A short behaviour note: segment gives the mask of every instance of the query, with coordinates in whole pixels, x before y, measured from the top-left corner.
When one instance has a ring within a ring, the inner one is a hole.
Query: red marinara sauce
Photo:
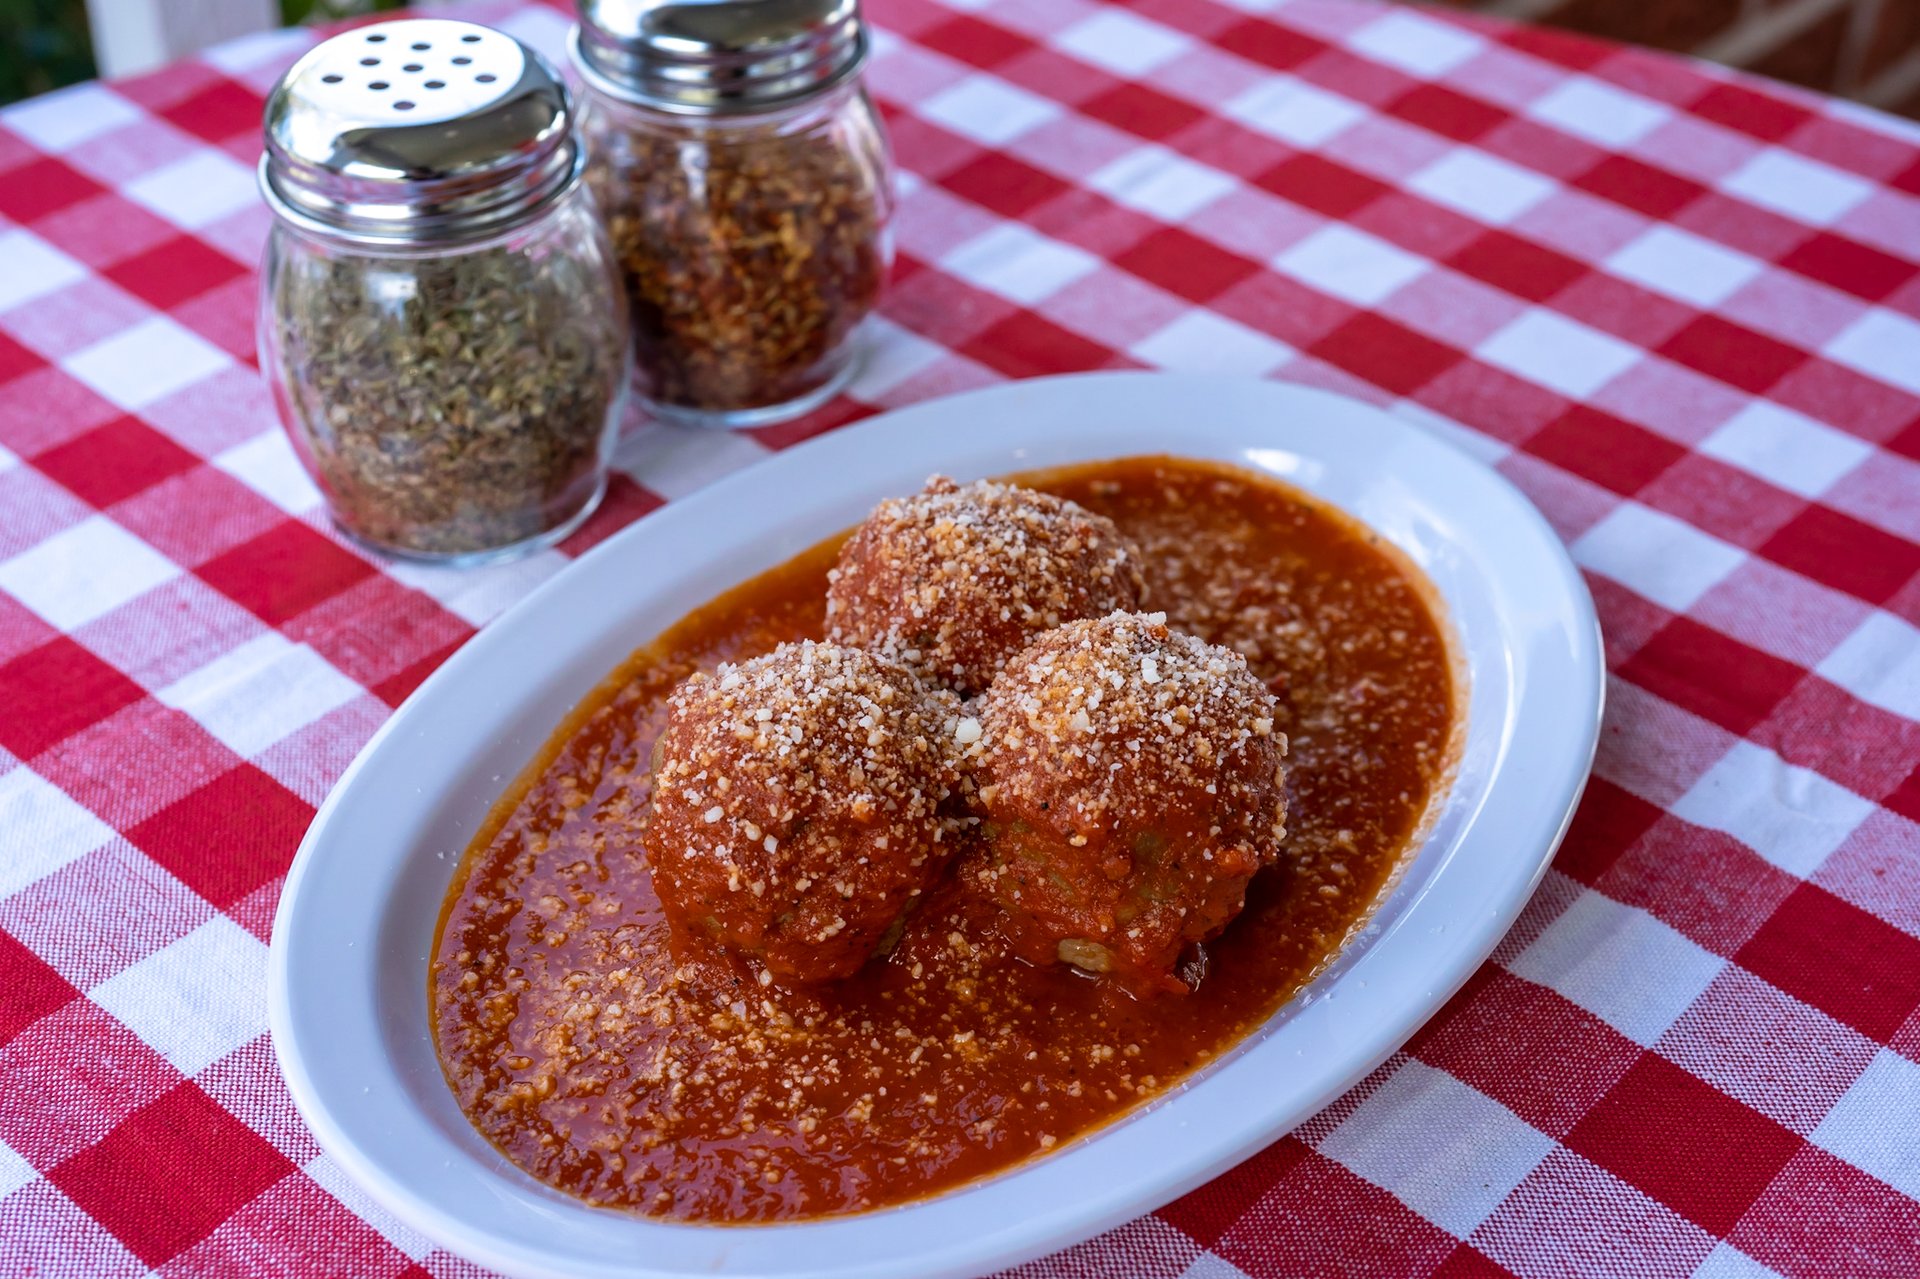
[[[584,1200],[685,1222],[758,1223],[861,1211],[915,1199],[1012,1166],[1111,1121],[1232,1048],[1328,962],[1377,903],[1446,783],[1460,729],[1461,684],[1444,630],[1419,573],[1367,529],[1280,482],[1217,464],[1153,456],[1087,464],[1015,478],[1111,517],[1144,553],[1149,608],[1165,609],[1173,626],[1240,650],[1278,693],[1288,736],[1289,834],[1280,865],[1255,878],[1244,913],[1209,948],[1209,972],[1195,993],[1137,1002],[1108,983],[1014,958],[997,936],[990,908],[939,889],[912,915],[898,947],[848,980],[811,989],[786,987],[671,935],[650,882],[638,835],[648,813],[648,757],[669,693],[687,674],[822,633],[826,577],[840,540],[805,552],[698,609],[634,655],[570,716],[486,821],[467,853],[445,906],[429,980],[436,1043],[448,1079],[469,1119],[518,1167]]]

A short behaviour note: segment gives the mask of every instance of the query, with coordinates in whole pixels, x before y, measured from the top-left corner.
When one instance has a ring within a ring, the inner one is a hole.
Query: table
[[[804,421],[735,436],[635,425],[607,506],[562,548],[482,573],[396,568],[335,539],[277,427],[252,361],[253,273],[268,219],[252,187],[261,96],[310,36],[279,32],[125,83],[86,85],[0,112],[0,992],[0,1275],[470,1275],[474,1270],[396,1222],[350,1184],[301,1127],[273,1065],[263,1012],[266,947],[278,886],[314,806],[390,710],[473,631],[591,544],[727,471],[883,407],[1036,373],[1146,365],[1286,378],[1382,403],[1492,463],[1538,502],[1588,574],[1606,629],[1610,705],[1594,779],[1554,869],[1509,938],[1439,1017],[1348,1096],[1244,1165],[1171,1206],[1021,1272],[1038,1275],[1913,1275],[1920,1256],[1920,129],[1864,110],[1670,58],[1470,17],[1340,0],[1143,0],[1128,11],[1079,0],[874,0],[881,37],[870,75],[904,166],[897,277],[852,393]],[[473,11],[551,52],[565,29],[555,9],[493,5]]]

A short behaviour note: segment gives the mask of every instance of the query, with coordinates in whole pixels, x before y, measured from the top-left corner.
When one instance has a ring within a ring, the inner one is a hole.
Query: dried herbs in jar
[[[867,45],[854,0],[804,0],[776,7],[748,2],[612,4],[586,0],[574,48],[589,91],[583,126],[589,151],[589,178],[604,214],[630,300],[640,389],[657,412],[702,424],[742,426],[781,420],[816,406],[837,391],[852,371],[856,331],[879,297],[890,260],[891,171],[884,131],[856,75]]]
[[[321,244],[281,243],[271,268],[270,310],[296,442],[344,530],[375,547],[430,556],[459,556],[517,544],[563,527],[594,504],[603,482],[605,455],[627,371],[625,327],[606,282],[606,260],[594,251],[592,221],[583,211],[576,226],[551,225],[543,238],[574,241],[536,247],[512,244],[445,256],[388,257],[341,253]]]
[[[289,435],[344,533],[384,552],[427,559],[473,562],[554,542],[589,515],[604,490],[608,456],[630,378],[629,322],[609,244],[583,180],[586,157],[575,135],[571,95],[554,70],[512,37],[470,23],[418,18],[359,28],[320,44],[289,71],[268,100],[261,187],[276,216],[263,267],[259,334],[262,364]]]

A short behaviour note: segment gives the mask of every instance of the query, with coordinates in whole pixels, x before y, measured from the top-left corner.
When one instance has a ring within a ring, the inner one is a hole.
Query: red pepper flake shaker
[[[891,258],[892,161],[882,126],[857,77],[870,43],[856,0],[582,0],[571,52],[588,89],[582,127],[589,151],[588,174],[625,275],[634,323],[639,389],[657,415],[702,425],[739,428],[786,420],[826,402],[846,383],[855,366],[857,330],[878,299]]]

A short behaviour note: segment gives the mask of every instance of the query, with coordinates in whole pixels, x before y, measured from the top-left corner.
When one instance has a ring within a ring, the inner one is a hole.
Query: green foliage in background
[[[0,0],[0,103],[14,101],[96,76],[85,0]],[[402,0],[279,0],[283,23],[290,25],[305,22],[321,22],[402,8]]]
[[[95,72],[85,8],[82,0],[0,0],[0,102],[9,102],[94,76]]]

